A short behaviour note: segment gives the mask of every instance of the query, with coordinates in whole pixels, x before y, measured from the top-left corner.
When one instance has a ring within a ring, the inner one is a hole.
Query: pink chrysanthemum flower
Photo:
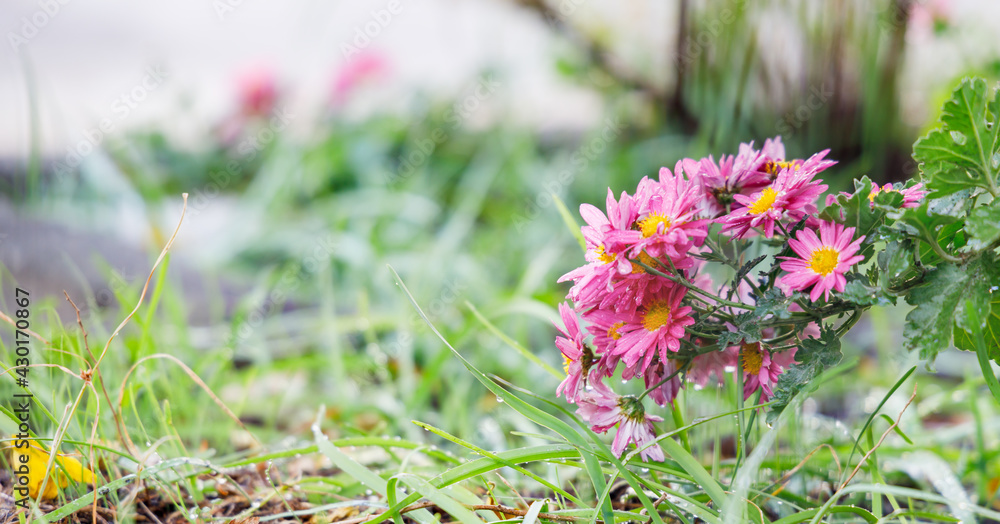
[[[597,307],[603,309],[612,309],[618,312],[627,313],[633,313],[646,301],[646,297],[654,295],[672,284],[669,280],[648,272],[641,264],[631,263],[631,273],[617,276],[604,292]],[[647,266],[660,271],[669,271],[666,263],[642,253],[637,259]]]
[[[782,221],[796,221],[807,215],[817,211],[815,200],[829,187],[814,179],[815,175],[833,163],[822,159],[828,151],[824,151],[799,164],[794,164],[781,168],[772,184],[763,190],[748,197],[744,195],[734,195],[735,200],[743,206],[724,218],[724,231],[736,230],[736,237],[742,237],[753,228],[763,228],[765,237],[769,238],[773,236],[775,224]]]
[[[846,283],[844,275],[855,264],[863,260],[863,256],[856,255],[865,236],[853,240],[854,228],[845,228],[838,223],[821,221],[819,238],[812,229],[799,230],[795,239],[789,239],[789,247],[802,258],[788,257],[780,257],[786,260],[780,263],[780,267],[789,273],[780,277],[778,285],[792,290],[803,291],[811,287],[810,300],[815,301],[823,294],[828,301],[831,289],[843,293]]]
[[[773,394],[773,387],[777,382],[781,374],[789,367],[795,363],[794,356],[798,348],[794,348],[778,353],[771,353],[768,349],[762,348],[760,342],[749,344],[742,344],[739,353],[743,373],[744,389],[744,401],[758,390],[762,390],[761,401],[766,402]]]
[[[701,215],[708,218],[714,218],[726,212],[733,203],[735,194],[751,194],[765,188],[771,181],[767,174],[760,171],[762,153],[753,149],[751,144],[741,144],[739,152],[736,156],[721,156],[717,164],[712,156],[701,160],[694,178],[702,188],[703,194]],[[689,168],[685,165],[685,170],[690,173]]]
[[[557,389],[557,397],[565,393],[566,402],[574,403],[585,386],[587,381],[587,376],[593,364],[594,358],[593,352],[583,341],[584,335],[580,329],[576,314],[566,303],[561,303],[558,308],[565,330],[556,325],[561,336],[556,337],[555,344],[562,354],[565,362],[564,369],[568,376],[560,383]]]
[[[637,214],[633,198],[626,193],[622,193],[620,200],[615,200],[614,195],[609,188],[606,202],[607,216],[591,204],[582,204],[579,211],[587,224],[581,228],[587,247],[585,256],[588,264],[569,272],[558,279],[558,283],[570,280],[575,282],[568,295],[574,302],[578,310],[588,309],[597,305],[611,288],[612,280],[622,274],[629,274],[633,269],[632,264],[621,253],[627,246],[615,243],[609,238],[611,232],[630,229],[635,221]]]
[[[700,188],[681,174],[675,176],[668,168],[661,168],[658,182],[644,177],[640,182],[635,196],[639,214],[634,229],[626,231],[615,231],[608,236],[621,244],[630,245],[629,256],[635,259],[644,251],[654,258],[668,257],[677,269],[689,268],[693,263],[688,254],[693,247],[701,245],[707,235],[709,222],[697,218],[700,208]]]
[[[596,349],[596,353],[603,354],[609,352],[614,349],[616,343],[621,338],[621,334],[617,330],[626,324],[623,319],[625,315],[617,313],[612,309],[595,308],[582,313],[583,318],[587,324],[587,330],[593,335],[592,342]]]
[[[654,422],[663,421],[661,417],[646,415],[640,400],[630,396],[623,397],[616,394],[600,381],[595,381],[591,388],[586,391],[579,397],[577,413],[590,425],[593,431],[603,433],[618,424],[618,429],[612,444],[612,451],[617,457],[621,457],[627,445],[632,442],[639,448],[656,439]],[[665,457],[660,446],[655,444],[639,452],[642,460],[664,461]]]
[[[685,327],[694,324],[695,320],[688,315],[693,309],[687,306],[681,307],[681,302],[686,293],[686,288],[675,284],[666,292],[653,297],[634,314],[622,319],[625,323],[616,331],[622,336],[617,340],[613,353],[622,357],[622,361],[630,368],[642,361],[637,371],[644,371],[650,364],[658,353],[662,361],[668,360],[668,352],[676,352],[680,350],[680,339],[685,336]]]

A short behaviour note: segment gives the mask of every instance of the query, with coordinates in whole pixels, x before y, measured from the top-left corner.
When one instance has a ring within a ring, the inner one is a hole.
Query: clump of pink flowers
[[[620,457],[630,443],[636,445],[643,460],[663,460],[663,452],[655,442],[660,417],[646,413],[645,398],[660,406],[670,406],[687,384],[697,387],[740,385],[745,400],[757,395],[761,403],[771,398],[783,373],[793,365],[802,340],[820,337],[821,313],[835,310],[846,285],[866,259],[860,252],[867,236],[835,220],[844,220],[840,210],[820,219],[818,202],[828,187],[818,175],[835,164],[824,150],[805,159],[787,158],[781,137],[774,137],[757,150],[752,143],[740,145],[737,155],[679,160],[672,169],[662,167],[656,179],[643,177],[633,193],[608,191],[604,210],[586,203],[580,206],[586,245],[585,264],[561,276],[559,282],[572,282],[565,304],[558,306],[562,322],[556,344],[564,358],[566,377],[558,387],[558,395],[577,406],[577,413],[598,433],[618,427],[611,450]],[[916,206],[926,193],[917,185],[906,190],[874,185],[869,196],[873,203],[878,191],[896,191],[904,194],[903,208]],[[754,313],[764,296],[785,301],[787,316]],[[632,395],[620,395],[609,387],[616,375],[625,383],[637,381]],[[771,262],[736,273],[745,263],[766,254]],[[826,206],[836,206],[836,198],[830,198]]]

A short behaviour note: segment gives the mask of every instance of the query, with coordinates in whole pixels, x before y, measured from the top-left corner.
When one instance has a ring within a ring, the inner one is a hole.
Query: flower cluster
[[[831,292],[844,292],[848,273],[865,258],[858,254],[865,237],[843,224],[818,218],[817,199],[828,189],[816,175],[835,164],[823,151],[805,159],[787,159],[780,137],[767,140],[759,151],[752,143],[740,145],[738,155],[680,160],[673,169],[661,168],[657,179],[642,178],[633,194],[608,192],[604,211],[588,204],[581,205],[586,264],[562,276],[559,281],[573,283],[567,297],[574,305],[560,304],[561,328],[556,344],[564,356],[566,376],[556,393],[579,407],[577,413],[599,433],[618,426],[612,450],[620,456],[629,441],[636,444],[643,459],[662,460],[662,452],[655,442],[654,422],[662,419],[645,413],[642,401],[647,396],[660,406],[670,405],[687,382],[699,387],[724,383],[731,374],[743,385],[745,399],[759,392],[761,401],[768,400],[782,372],[795,363],[796,340],[820,334],[814,322],[802,322],[791,327],[763,326],[757,339],[725,336],[738,331],[734,319],[762,297],[758,283],[804,302],[831,301]],[[725,259],[734,270],[744,263],[744,253],[752,247],[756,255],[770,249],[780,260],[777,278],[756,283],[746,275],[736,284],[717,285],[708,264]],[[623,381],[642,378],[645,388],[641,396],[618,396],[604,381],[620,373]],[[918,185],[907,190],[873,186],[870,199],[879,191],[903,191],[907,207],[924,197]],[[812,306],[792,302],[789,312]],[[779,346],[771,340],[793,341]]]

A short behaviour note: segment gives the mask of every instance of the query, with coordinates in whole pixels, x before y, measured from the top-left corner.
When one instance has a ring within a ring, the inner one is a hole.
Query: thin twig
[[[29,329],[20,329],[20,331],[29,335],[37,339],[42,342],[46,345],[51,345],[51,343],[47,340],[33,331]],[[17,328],[16,323],[12,318],[0,311],[0,320],[3,320]]]
[[[844,482],[833,496],[835,500],[838,493],[844,489],[847,485],[859,471],[862,466],[866,463],[869,458],[881,445],[887,437],[898,425],[903,414],[916,397],[917,391],[917,385],[915,382],[913,392],[895,420],[886,430],[882,435],[878,442],[871,448],[859,462],[850,475]]]

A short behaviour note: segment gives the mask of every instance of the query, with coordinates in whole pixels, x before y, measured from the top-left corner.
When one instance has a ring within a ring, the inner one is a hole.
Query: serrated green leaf
[[[881,270],[879,277],[879,285],[883,291],[887,291],[900,282],[908,278],[913,267],[913,241],[909,239],[893,240],[887,243],[885,249],[878,254],[878,265]]]
[[[1000,269],[993,253],[986,253],[976,259],[962,265],[943,263],[928,273],[923,284],[912,290],[906,298],[908,303],[917,307],[907,315],[904,333],[909,349],[919,349],[922,358],[932,361],[940,351],[948,349],[952,343],[953,333],[969,329],[966,312],[966,301],[976,309],[977,318],[985,319],[991,315],[992,289],[1000,285]],[[958,335],[956,346],[961,343],[960,349],[973,349],[968,333]],[[960,330],[954,330],[956,323]]]
[[[968,276],[958,265],[945,263],[932,270],[926,275],[924,283],[910,292],[905,299],[910,304],[916,306],[907,316],[904,333],[909,350],[919,349],[921,358],[932,362],[938,353],[947,349],[951,344],[954,319],[954,314],[968,282]]]
[[[773,288],[764,292],[764,296],[757,299],[755,312],[758,317],[762,319],[767,317],[768,315],[772,315],[777,318],[784,319],[790,318],[792,314],[788,311],[788,307],[794,299],[795,293],[791,296],[786,296],[779,288]]]
[[[994,199],[990,204],[976,208],[966,220],[966,233],[970,236],[968,244],[970,248],[977,250],[985,248],[1000,239],[1000,199]]]
[[[761,318],[756,311],[750,311],[739,315],[734,319],[733,324],[737,331],[731,332],[727,331],[719,334],[717,342],[721,348],[738,345],[743,342],[752,343],[761,340],[761,329],[758,322]]]
[[[825,370],[839,363],[843,356],[841,349],[841,343],[834,330],[825,328],[819,339],[811,338],[803,340],[795,355],[796,364],[789,368],[780,376],[771,398],[774,402],[767,416],[767,422],[772,423],[800,391],[810,391],[816,387],[814,379]]]
[[[886,306],[895,304],[895,298],[886,294],[882,288],[869,286],[859,279],[855,279],[848,282],[843,293],[839,297],[859,305],[873,305]]]
[[[973,190],[967,189],[946,196],[938,198],[931,198],[926,200],[928,213],[959,218],[965,217],[968,211],[975,202]]]
[[[921,262],[927,265],[936,265],[941,261],[941,257],[932,249],[930,243],[935,242],[944,252],[954,252],[952,242],[956,232],[965,222],[949,214],[934,213],[931,208],[937,201],[925,201],[919,207],[905,209],[897,220],[896,225],[909,235],[921,240],[920,250],[919,254]],[[941,205],[936,207],[941,210]]]
[[[914,157],[918,163],[924,180],[934,196],[945,196],[969,188],[985,188],[995,195],[998,169],[1000,169],[1000,129],[997,112],[1000,105],[1000,90],[989,91],[986,81],[980,78],[964,79],[943,106],[940,121],[941,125],[914,144]],[[994,100],[988,100],[991,93]]]
[[[1000,362],[1000,270],[996,256],[991,253],[984,253],[980,258],[969,264],[966,271],[969,275],[969,281],[966,290],[965,301],[955,313],[954,344],[956,348],[971,351],[978,350],[972,333],[978,326],[973,326],[970,319],[975,319],[981,323],[978,327],[982,332],[988,354],[991,359]],[[975,309],[975,315],[969,315],[968,307]]]

